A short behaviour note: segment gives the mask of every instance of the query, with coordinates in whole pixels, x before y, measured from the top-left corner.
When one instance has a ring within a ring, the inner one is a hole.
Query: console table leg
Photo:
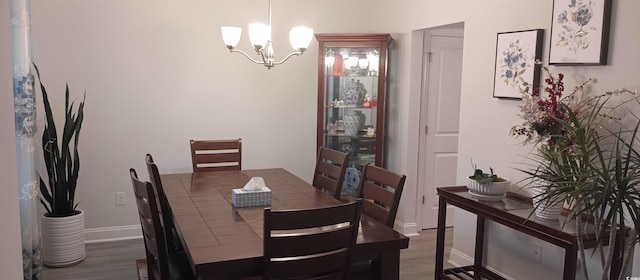
[[[474,266],[476,271],[480,271],[483,267],[484,244],[485,236],[485,218],[478,216],[477,215],[476,236],[475,245],[474,262]]]
[[[566,280],[572,280],[576,278],[577,258],[577,249],[576,245],[566,249],[565,251],[564,272],[563,279]]]
[[[444,198],[440,197],[439,198],[438,214],[437,233],[436,256],[435,272],[434,279],[438,280],[443,278],[442,277],[444,261],[444,250],[445,236],[446,214],[446,202]]]
[[[625,247],[621,244],[624,244],[624,238],[623,240],[624,232],[621,236],[616,238],[615,240],[613,258],[612,264],[610,270],[610,279],[614,280],[619,278],[619,275],[624,272],[622,272],[623,255]],[[628,253],[630,252],[625,252]]]

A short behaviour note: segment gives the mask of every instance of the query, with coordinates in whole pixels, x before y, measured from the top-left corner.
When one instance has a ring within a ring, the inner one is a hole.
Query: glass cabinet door
[[[387,34],[342,35],[338,34],[317,34],[316,37],[319,42],[318,111],[317,147],[323,146],[350,154],[349,167],[345,180],[355,181],[353,169],[357,170],[358,178],[363,166],[368,163],[383,167],[384,114],[385,110],[386,76],[386,66],[388,61],[387,48],[392,38]]]

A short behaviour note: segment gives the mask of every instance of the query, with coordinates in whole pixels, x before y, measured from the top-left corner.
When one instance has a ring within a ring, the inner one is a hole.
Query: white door
[[[420,154],[419,165],[421,170],[419,178],[419,186],[423,186],[422,229],[437,228],[438,204],[438,198],[435,187],[454,186],[456,182],[458,136],[463,45],[463,38],[461,32],[452,34],[439,32],[429,32],[424,36],[425,42],[425,58],[423,68],[423,82],[421,112],[421,124],[427,124],[423,128],[425,132],[420,138]],[[453,226],[453,211],[447,210],[447,226]]]

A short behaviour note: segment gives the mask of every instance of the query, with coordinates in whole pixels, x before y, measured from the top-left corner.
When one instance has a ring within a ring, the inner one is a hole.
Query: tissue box
[[[260,206],[271,205],[271,190],[267,187],[263,187],[256,191],[249,191],[241,189],[232,189],[232,204],[236,207],[247,207]]]

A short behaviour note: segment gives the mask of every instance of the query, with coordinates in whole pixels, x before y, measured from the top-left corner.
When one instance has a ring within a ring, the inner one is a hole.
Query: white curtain
[[[35,89],[32,67],[30,31],[31,31],[30,0],[10,0],[10,19],[12,48],[14,99],[16,140],[18,180],[20,212],[24,280],[38,280],[42,278],[41,244],[41,236],[39,227],[38,204],[39,197],[38,192],[39,179],[36,169],[36,156],[39,142],[37,137]]]

